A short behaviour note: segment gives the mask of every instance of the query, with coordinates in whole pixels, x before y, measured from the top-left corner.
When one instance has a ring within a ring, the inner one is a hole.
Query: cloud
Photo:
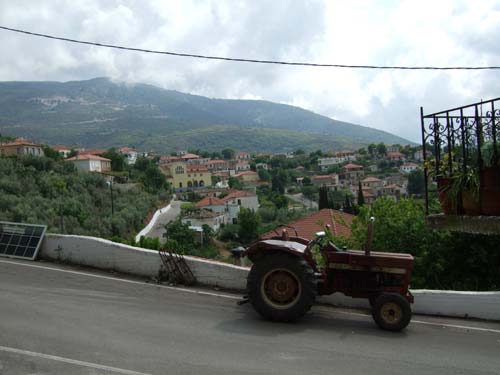
[[[500,65],[500,50],[495,46],[500,38],[500,1],[487,0],[472,2],[464,0],[416,1],[335,0],[294,2],[284,1],[210,1],[188,0],[180,1],[88,0],[84,3],[59,0],[0,2],[0,25],[79,39],[160,50],[237,57],[352,64],[409,65]],[[377,71],[290,67],[202,60],[143,54],[70,44],[0,31],[0,80],[71,80],[107,76],[117,80],[149,83],[170,89],[221,98],[258,98],[301,106],[336,119],[358,123],[389,131],[416,141],[420,139],[419,106],[430,112],[498,96],[499,76],[497,71],[471,72],[399,71]]]

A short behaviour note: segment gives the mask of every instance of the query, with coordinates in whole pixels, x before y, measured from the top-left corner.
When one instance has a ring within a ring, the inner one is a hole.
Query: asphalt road
[[[151,238],[157,237],[161,240],[163,239],[163,235],[165,231],[164,227],[168,222],[173,221],[177,218],[180,213],[180,206],[182,202],[173,200],[170,205],[170,208],[163,213],[159,215],[158,219],[155,225],[146,235],[146,237],[153,237]]]
[[[469,321],[417,317],[404,333],[392,333],[379,330],[368,316],[358,312],[318,306],[301,322],[294,324],[279,324],[261,320],[248,305],[237,306],[235,295],[216,296],[214,291],[204,294],[147,284],[139,280],[115,278],[111,275],[87,270],[81,271],[48,263],[32,263],[0,259],[0,374],[285,374],[500,374],[500,324]]]

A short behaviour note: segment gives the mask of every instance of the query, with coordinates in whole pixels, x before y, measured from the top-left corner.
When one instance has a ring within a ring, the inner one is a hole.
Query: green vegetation
[[[169,223],[165,226],[166,232],[166,237],[167,241],[163,248],[175,250],[178,254],[199,256],[205,258],[214,258],[218,256],[218,251],[212,241],[214,234],[211,228],[205,224],[203,227],[203,232],[201,238],[200,237],[195,230],[191,230],[189,224],[184,224],[180,220],[176,220]]]
[[[100,174],[77,172],[73,164],[69,162],[58,161],[47,157],[34,157],[10,158],[2,157],[0,161],[0,220],[31,223],[46,224],[49,231],[61,233],[88,235],[109,238],[113,236],[128,238],[142,228],[148,213],[155,209],[158,201],[169,199],[166,190],[146,191],[140,183],[124,184],[113,184],[112,189]],[[113,197],[113,212],[110,198]]]
[[[416,289],[421,288],[482,291],[487,290],[498,290],[500,286],[500,254],[498,250],[500,242],[500,235],[493,236],[475,235],[460,233],[452,233],[442,230],[433,230],[425,224],[425,211],[423,202],[415,199],[403,199],[396,203],[392,200],[384,198],[378,198],[370,208],[362,206],[360,213],[354,221],[352,229],[353,236],[351,240],[340,239],[340,243],[345,243],[354,248],[361,248],[366,236],[369,217],[373,215],[376,219],[373,246],[373,251],[403,252],[412,254],[415,258],[415,263],[411,283],[412,288]],[[433,210],[439,210],[437,203],[433,206]]]

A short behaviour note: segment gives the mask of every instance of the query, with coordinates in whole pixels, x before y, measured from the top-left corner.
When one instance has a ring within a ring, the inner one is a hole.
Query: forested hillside
[[[114,214],[111,205],[111,189],[102,176],[93,173],[77,172],[72,163],[54,160],[46,157],[38,157],[12,158],[0,157],[0,220],[7,221],[46,224],[50,232],[89,235],[107,238],[114,236],[128,238],[141,229],[147,216],[156,206],[160,199],[167,199],[166,193],[160,193],[163,190],[145,189],[141,183],[124,185],[114,184],[113,192]]]
[[[228,147],[254,152],[272,152],[291,151],[300,148],[309,151],[320,149],[328,150],[353,149],[365,146],[370,143],[409,144],[408,140],[386,132],[329,118],[298,107],[260,100],[235,100],[215,99],[163,89],[151,85],[118,83],[105,78],[98,78],[85,81],[62,82],[0,82],[0,133],[27,137],[42,143],[78,145],[91,148],[109,148],[115,146],[129,145],[141,149],[169,152],[178,148],[200,148],[213,151]]]

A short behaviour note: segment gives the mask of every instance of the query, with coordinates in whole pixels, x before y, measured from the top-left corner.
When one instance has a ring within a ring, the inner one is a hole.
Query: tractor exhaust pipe
[[[365,256],[370,256],[371,252],[373,239],[374,233],[374,224],[375,218],[371,216],[369,222],[368,227],[368,231],[366,241],[364,246]]]

